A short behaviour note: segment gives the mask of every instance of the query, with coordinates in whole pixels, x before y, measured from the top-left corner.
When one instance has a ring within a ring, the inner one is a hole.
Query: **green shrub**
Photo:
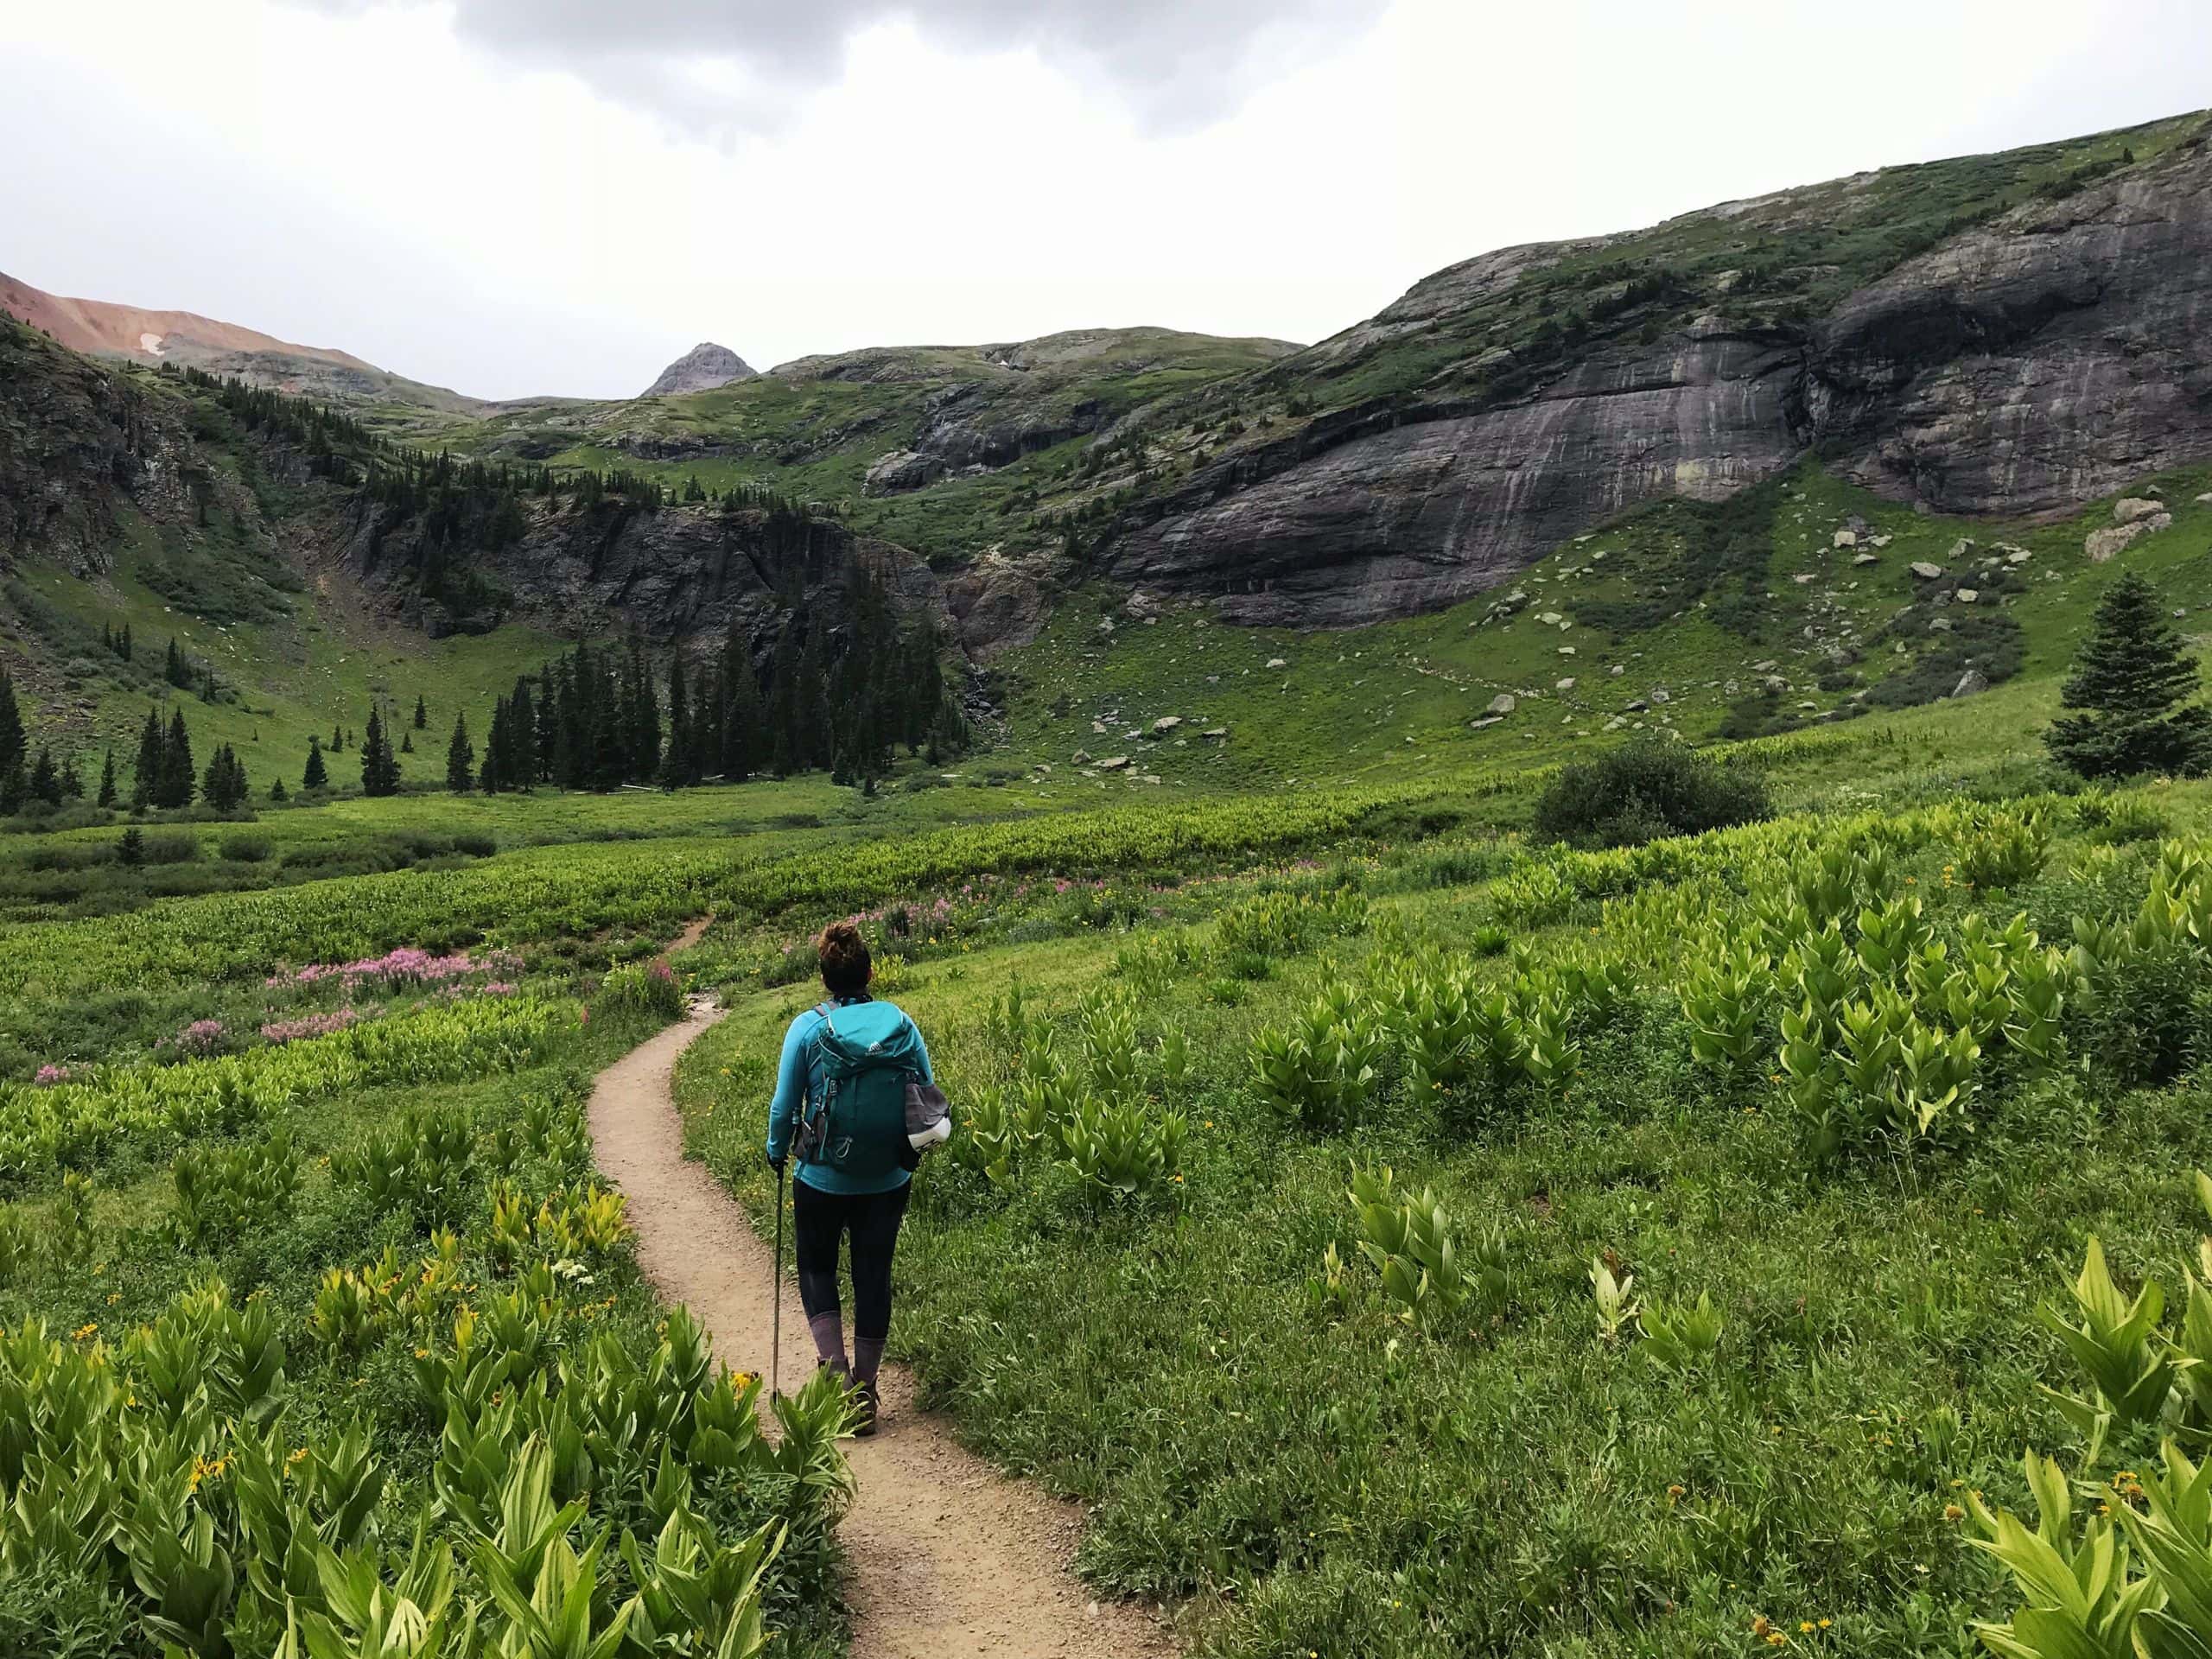
[[[1590,848],[1634,845],[1667,835],[1693,834],[1768,817],[1772,809],[1764,785],[1755,772],[1715,763],[1669,740],[1639,740],[1594,760],[1566,766],[1548,787],[1536,809],[1534,825],[1539,836]]]
[[[143,861],[149,865],[162,865],[187,863],[197,861],[200,855],[200,845],[197,836],[188,832],[181,832],[149,834],[143,837]]]
[[[225,836],[219,843],[219,850],[225,860],[247,863],[261,863],[270,859],[273,849],[270,838],[265,835],[241,833]]]
[[[646,964],[620,967],[607,974],[593,1007],[601,1018],[620,1019],[626,1017],[666,1020],[680,1018],[684,1010],[684,997],[680,981],[664,958]]]

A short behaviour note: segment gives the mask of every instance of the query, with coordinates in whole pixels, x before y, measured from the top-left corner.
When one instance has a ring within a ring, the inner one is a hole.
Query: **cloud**
[[[1200,129],[1234,113],[1255,88],[1364,33],[1385,11],[1388,0],[638,0],[613,8],[598,0],[444,0],[456,39],[519,66],[570,73],[609,99],[655,116],[685,133],[721,140],[784,126],[804,97],[838,79],[848,40],[877,25],[908,23],[929,43],[963,53],[1030,52],[1071,77],[1108,91],[1149,134],[1172,134]],[[309,10],[341,16],[427,5],[433,0],[293,0]]]

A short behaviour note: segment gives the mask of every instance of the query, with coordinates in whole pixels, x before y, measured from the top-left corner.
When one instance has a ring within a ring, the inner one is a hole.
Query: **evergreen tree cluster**
[[[928,624],[901,632],[880,582],[864,571],[851,579],[848,624],[838,629],[789,613],[770,655],[765,687],[741,621],[735,624],[715,659],[690,665],[677,651],[658,673],[636,639],[620,649],[582,644],[496,701],[476,777],[485,792],[523,791],[541,784],[589,791],[654,783],[668,788],[828,767],[839,781],[867,785],[885,774],[896,746],[938,754],[963,745],[963,724],[944,678],[938,635]],[[475,761],[464,722],[457,722],[448,758],[448,785],[455,783],[464,751]]]
[[[181,709],[175,709],[165,727],[157,709],[149,709],[140,735],[131,804],[135,810],[147,808],[175,809],[191,804],[198,788],[191,744]]]
[[[238,810],[245,804],[249,791],[248,777],[242,764],[231,745],[219,746],[209,763],[200,785],[201,794],[207,805],[226,814]]]

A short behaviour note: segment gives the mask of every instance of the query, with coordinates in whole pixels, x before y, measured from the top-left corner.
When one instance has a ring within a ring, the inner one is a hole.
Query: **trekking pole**
[[[778,1199],[773,1273],[773,1313],[772,1325],[771,1400],[779,1397],[781,1270],[785,1230],[785,1172],[779,1167],[778,1171]]]

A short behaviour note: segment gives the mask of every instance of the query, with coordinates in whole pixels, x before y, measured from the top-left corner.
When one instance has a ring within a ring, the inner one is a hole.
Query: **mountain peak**
[[[679,394],[715,389],[736,380],[755,377],[756,372],[729,348],[712,342],[702,342],[668,365],[641,396],[649,397]]]

